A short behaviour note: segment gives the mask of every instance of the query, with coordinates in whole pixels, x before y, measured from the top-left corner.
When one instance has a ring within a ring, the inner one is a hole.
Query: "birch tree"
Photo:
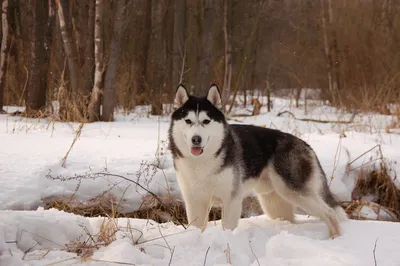
[[[224,30],[225,52],[225,69],[224,73],[223,90],[223,97],[222,101],[223,107],[224,109],[228,102],[231,89],[232,66],[232,54],[230,41],[228,29],[229,27],[228,21],[229,5],[228,0],[224,0],[224,25],[223,30]]]
[[[340,90],[340,78],[339,59],[338,54],[339,56],[338,48],[336,31],[333,24],[333,15],[332,4],[331,0],[328,0],[325,5],[325,0],[321,0],[321,14],[323,34],[324,45],[324,49],[326,57],[327,62],[328,82],[329,89],[332,99],[334,105],[338,104],[338,101],[340,101],[340,96],[337,94]],[[329,14],[326,17],[326,11]]]
[[[89,111],[89,120],[92,122],[100,120],[100,99],[103,88],[103,57],[102,46],[103,38],[102,34],[103,20],[103,0],[96,0],[95,7],[95,13],[94,36],[94,53],[95,61],[94,84],[93,89],[91,93],[91,97],[88,109]]]
[[[187,23],[186,13],[187,9],[186,0],[174,0],[174,21],[173,44],[173,85],[175,89],[178,85],[178,84],[183,82],[184,74],[186,70],[186,46],[187,48],[186,41],[186,21]]]
[[[7,52],[9,44],[9,34],[7,14],[8,14],[8,0],[3,0],[2,7],[2,17],[1,15],[2,23],[2,35],[0,57],[1,55],[0,64],[0,113],[4,112],[3,111],[4,99],[4,94],[6,83],[7,58]]]
[[[57,6],[58,16],[60,28],[65,54],[67,58],[71,89],[73,96],[73,100],[77,96],[79,87],[77,70],[76,53],[76,49],[75,45],[72,41],[70,29],[70,24],[71,24],[69,16],[64,16],[69,7],[69,0],[57,0]]]

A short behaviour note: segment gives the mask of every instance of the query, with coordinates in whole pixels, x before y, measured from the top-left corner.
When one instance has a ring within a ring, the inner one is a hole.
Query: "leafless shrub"
[[[139,168],[136,172],[135,174],[136,178],[136,182],[139,183],[141,179],[142,180],[144,181],[144,185],[148,188],[149,185],[152,181],[154,177],[157,173],[159,169],[158,168],[156,162],[142,161],[140,164]]]

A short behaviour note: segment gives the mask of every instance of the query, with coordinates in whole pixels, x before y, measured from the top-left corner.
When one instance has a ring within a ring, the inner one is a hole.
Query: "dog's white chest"
[[[206,162],[191,163],[184,160],[177,160],[176,164],[178,180],[181,190],[185,190],[185,192],[193,193],[197,196],[213,196],[222,199],[229,198],[234,188],[234,177],[232,168],[227,168],[219,171],[220,162],[217,160]]]

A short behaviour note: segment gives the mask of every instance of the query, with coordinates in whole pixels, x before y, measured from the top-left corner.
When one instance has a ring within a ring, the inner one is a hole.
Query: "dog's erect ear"
[[[212,84],[208,92],[207,96],[207,100],[211,102],[214,106],[220,109],[221,107],[222,109],[222,101],[220,93],[218,88],[217,85],[213,84]]]
[[[185,87],[181,84],[177,87],[174,103],[174,108],[180,108],[189,98],[188,93]]]

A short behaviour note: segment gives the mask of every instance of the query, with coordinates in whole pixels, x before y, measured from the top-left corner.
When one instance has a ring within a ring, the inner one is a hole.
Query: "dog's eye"
[[[204,121],[203,119],[203,124],[209,124],[210,122],[210,120],[206,119]]]
[[[185,122],[190,125],[192,123],[190,119],[186,119]]]

